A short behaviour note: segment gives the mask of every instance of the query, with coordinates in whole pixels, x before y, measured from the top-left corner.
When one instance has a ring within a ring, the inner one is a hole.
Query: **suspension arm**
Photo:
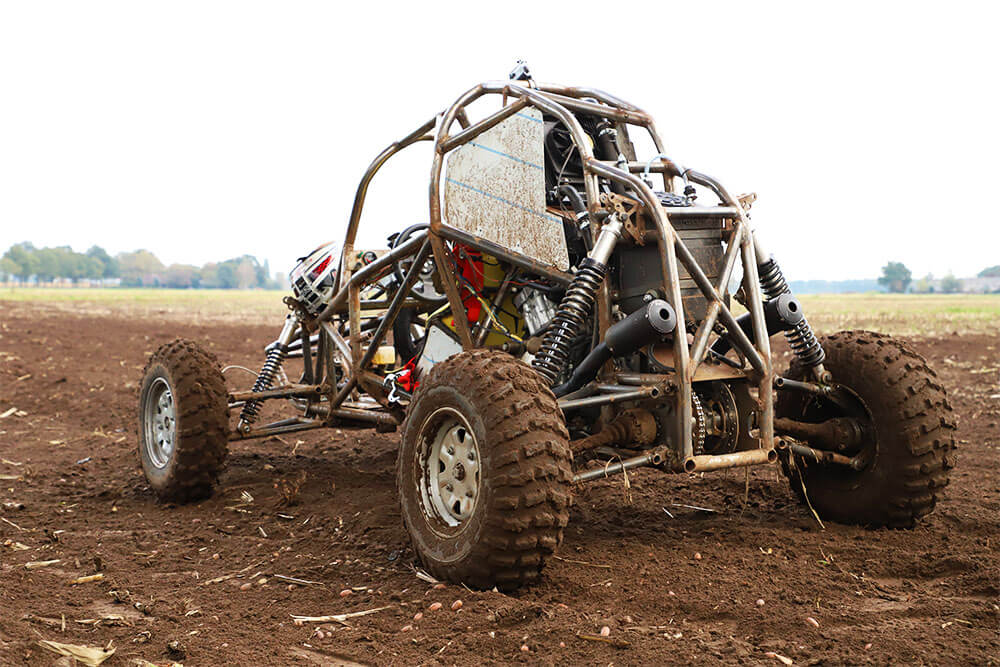
[[[856,451],[862,444],[868,435],[867,429],[859,419],[840,417],[817,423],[802,422],[787,418],[774,418],[774,425],[775,431],[786,434],[794,438],[804,440],[814,446],[824,450],[845,451]]]

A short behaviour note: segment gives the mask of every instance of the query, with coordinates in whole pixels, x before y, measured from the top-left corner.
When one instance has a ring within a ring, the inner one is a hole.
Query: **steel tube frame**
[[[414,259],[407,274],[392,300],[387,311],[382,315],[382,319],[372,338],[369,342],[368,348],[358,364],[355,370],[359,372],[369,364],[376,352],[387,331],[401,310],[406,297],[420,275],[421,269],[431,251],[429,240],[425,238],[423,244]]]
[[[390,265],[415,253],[426,239],[424,234],[418,232],[403,243],[351,275],[346,285],[341,287],[335,294],[328,305],[317,317],[317,321],[321,323],[328,320],[334,315],[341,311],[344,304],[348,301],[348,290],[353,286],[359,288],[364,282]],[[356,306],[360,310],[360,300]]]
[[[724,305],[724,300],[728,293],[728,286],[740,248],[740,243],[743,233],[742,223],[738,222],[734,228],[728,240],[723,269],[714,289],[721,299],[711,299],[706,315],[695,334],[692,346],[692,364],[690,373],[693,379],[704,357],[708,341],[718,317],[720,308]]]
[[[564,412],[580,408],[600,406],[633,401],[657,400],[664,395],[663,389],[657,386],[636,388],[627,386],[623,392],[618,390],[593,396],[559,401],[558,404],[560,409]]]
[[[727,250],[723,273],[716,285],[712,284],[670,224],[670,213],[661,205],[648,185],[632,173],[642,162],[628,163],[626,171],[595,158],[578,122],[569,109],[645,127],[659,151],[663,148],[651,117],[635,107],[597,91],[567,88],[548,85],[531,89],[510,82],[496,83],[487,82],[469,90],[448,109],[438,127],[434,161],[432,165],[430,200],[432,236],[453,236],[457,230],[443,222],[441,215],[441,175],[446,153],[472,138],[473,131],[484,131],[514,113],[505,111],[509,106],[451,137],[447,134],[461,110],[484,95],[494,94],[512,97],[553,115],[570,131],[584,167],[584,182],[589,208],[594,214],[597,204],[597,176],[632,187],[657,227],[663,282],[668,298],[680,321],[684,321],[678,262],[682,263],[710,304],[709,314],[696,335],[693,360],[688,349],[686,336],[674,336],[675,370],[679,380],[676,394],[677,434],[684,460],[692,458],[691,415],[691,379],[703,357],[715,319],[721,319],[734,341],[734,345],[744,356],[760,379],[761,439],[763,451],[773,449],[773,404],[770,351],[755,264],[752,257],[753,237],[742,206],[714,179],[698,172],[685,170],[687,179],[711,189],[721,200],[726,216],[736,219]],[[755,341],[751,341],[723,301],[737,255],[742,259],[744,283]],[[674,164],[662,159],[658,171],[677,175],[681,172]],[[462,312],[459,294],[448,294],[453,312]],[[478,250],[481,239],[469,238],[462,240]],[[599,103],[581,101],[580,97],[594,97]]]
[[[661,274],[668,301],[674,310],[679,323],[685,322],[677,256],[675,250],[680,240],[651,189],[640,179],[629,173],[607,165],[591,157],[583,161],[585,169],[632,187],[640,197],[648,215],[652,217],[659,234],[657,240],[661,264]],[[692,386],[688,380],[689,354],[686,334],[673,336],[675,370],[679,380],[675,398],[677,419],[676,428],[676,442],[680,443],[685,457],[690,456],[693,448],[692,429]]]
[[[274,398],[305,397],[313,397],[318,395],[323,389],[323,385],[319,384],[291,384],[285,386],[256,392],[252,391],[234,392],[230,394],[230,399],[234,402],[241,402],[249,400],[262,400]]]
[[[819,463],[831,463],[846,466],[855,469],[859,469],[859,457],[852,458],[838,453],[825,450],[818,450],[808,446],[791,442],[786,442],[785,445],[790,450],[796,454],[810,458]]]
[[[267,425],[256,428],[252,428],[245,433],[238,430],[231,432],[229,436],[229,441],[233,441],[244,440],[286,433],[317,429],[327,425],[321,420],[311,420],[302,418],[293,423],[278,425]]]
[[[640,455],[598,468],[591,469],[574,475],[573,482],[577,483],[609,476],[638,467],[659,465],[665,458],[664,448],[661,448],[650,450]]]
[[[467,90],[451,106],[381,152],[364,173],[355,196],[335,284],[335,295],[316,320],[322,325],[346,308],[349,322],[349,341],[345,341],[332,325],[323,328],[345,361],[346,380],[338,389],[331,388],[326,410],[330,416],[348,417],[339,407],[364,376],[363,387],[372,383],[366,370],[381,339],[405,300],[405,285],[393,298],[368,350],[362,351],[360,326],[362,305],[360,293],[365,281],[395,262],[417,253],[420,260],[433,251],[463,347],[473,347],[472,333],[453,273],[445,238],[491,254],[518,267],[567,285],[573,276],[461,231],[442,220],[441,179],[446,155],[521,110],[532,106],[556,118],[568,129],[584,166],[584,189],[591,214],[599,211],[599,178],[628,186],[637,194],[656,229],[664,291],[680,322],[685,322],[678,267],[683,265],[709,303],[709,312],[696,333],[690,351],[686,335],[673,336],[676,387],[671,387],[676,409],[676,445],[683,460],[692,460],[692,378],[702,360],[716,319],[722,321],[751,368],[745,372],[760,377],[761,454],[739,453],[739,461],[762,456],[767,461],[773,448],[773,403],[771,359],[749,223],[741,205],[714,179],[691,169],[682,172],[687,179],[712,190],[722,203],[703,212],[675,211],[662,207],[652,189],[633,173],[646,168],[645,163],[633,161],[621,168],[595,159],[589,140],[573,112],[590,114],[623,124],[643,127],[649,134],[658,153],[664,148],[652,118],[638,107],[596,89],[505,81],[484,83]],[[425,141],[434,141],[429,194],[429,229],[426,238],[417,236],[354,272],[354,245],[369,184],[381,167],[393,156],[410,145]],[[711,216],[735,220],[725,256],[723,272],[714,286],[677,234],[669,219],[695,215]],[[752,322],[753,341],[743,332],[724,303],[728,284],[738,256],[743,262],[745,291]],[[472,124],[465,108],[485,95],[503,97],[502,109]],[[648,394],[615,393],[568,401],[565,410],[583,403],[649,399]],[[682,173],[675,164],[662,158],[648,170],[663,174],[665,188]],[[607,298],[598,300],[598,331],[603,333],[611,317]],[[461,129],[452,136],[451,127],[457,122]]]
[[[773,463],[777,460],[777,453],[773,446],[769,448],[759,448],[719,455],[701,455],[686,457],[683,463],[683,471],[690,473],[704,472],[736,467]]]

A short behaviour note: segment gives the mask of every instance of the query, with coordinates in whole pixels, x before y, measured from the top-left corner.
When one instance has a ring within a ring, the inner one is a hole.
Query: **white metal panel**
[[[561,219],[545,212],[544,129],[541,111],[527,107],[448,155],[444,192],[446,224],[491,241],[505,248],[563,270],[568,269],[568,255]]]
[[[424,345],[417,363],[418,377],[424,377],[434,365],[451,357],[463,351],[462,345],[445,332],[436,324],[432,324],[428,327]]]

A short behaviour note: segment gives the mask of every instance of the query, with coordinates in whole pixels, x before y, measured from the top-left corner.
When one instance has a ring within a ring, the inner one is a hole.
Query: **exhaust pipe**
[[[610,327],[606,332],[605,340],[596,346],[575,369],[567,382],[552,389],[555,396],[559,397],[575,391],[594,379],[602,366],[613,357],[626,356],[635,352],[644,346],[661,340],[673,331],[677,325],[676,315],[669,303],[661,299],[656,299]]]

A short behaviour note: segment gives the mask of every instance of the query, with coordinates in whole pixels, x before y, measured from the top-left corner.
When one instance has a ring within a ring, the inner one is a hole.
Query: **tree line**
[[[93,246],[84,253],[75,252],[68,246],[36,248],[29,242],[12,245],[0,259],[0,278],[5,280],[16,279],[22,282],[51,282],[57,280],[69,280],[74,282],[82,280],[99,281],[131,287],[210,288],[237,289],[256,288],[275,289],[281,287],[279,281],[270,276],[268,261],[262,263],[252,256],[247,255],[219,262],[209,262],[200,267],[184,264],[165,265],[150,251],[141,249],[112,256],[99,246]]]
[[[941,279],[935,279],[932,274],[928,274],[914,283],[912,273],[902,262],[889,261],[882,269],[882,273],[877,282],[892,293],[904,293],[908,291],[919,293],[932,293],[936,292],[949,294],[962,292],[965,285],[963,280],[956,277],[950,272]],[[977,274],[976,278],[1000,278],[1000,265],[984,268]]]

